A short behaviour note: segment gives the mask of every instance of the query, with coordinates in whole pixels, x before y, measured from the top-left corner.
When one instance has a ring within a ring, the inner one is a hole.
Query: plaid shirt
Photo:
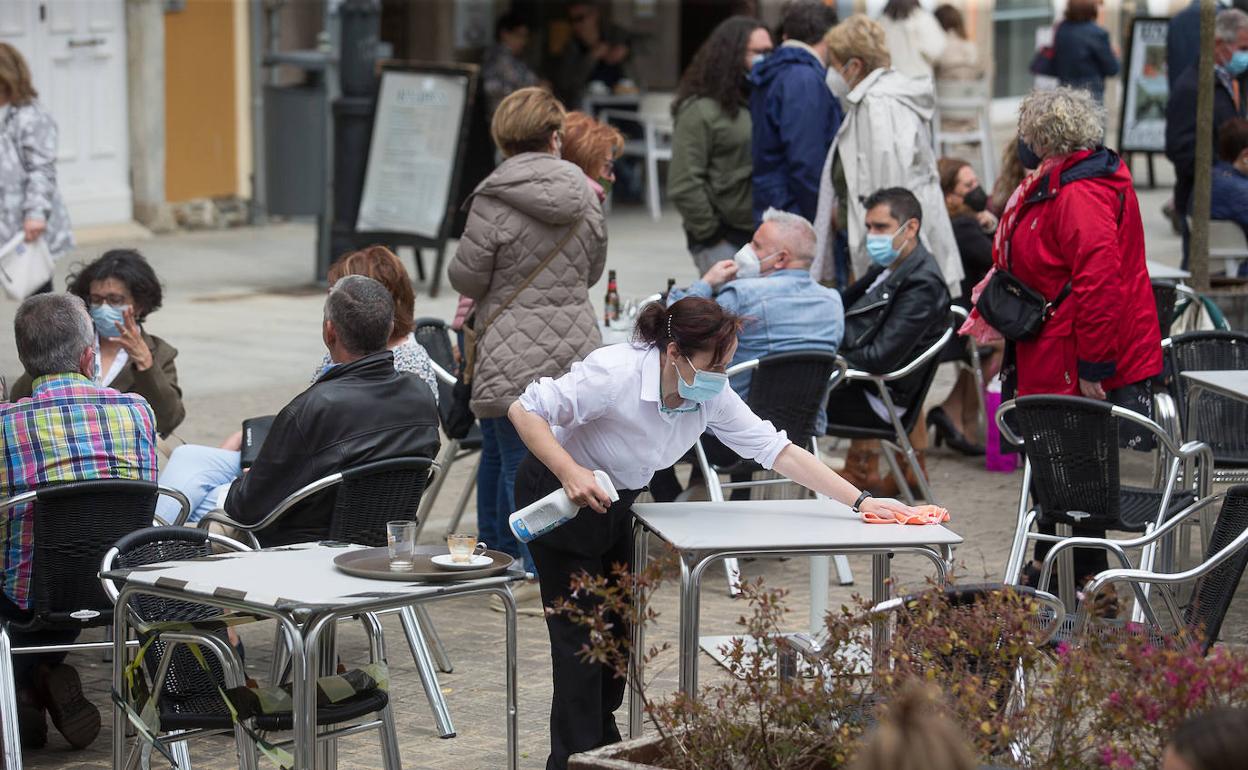
[[[99,387],[78,373],[43,376],[34,381],[32,397],[8,404],[0,404],[0,501],[49,483],[113,478],[155,480],[157,475],[155,420],[152,410],[141,396]],[[32,506],[26,504],[0,513],[0,584],[6,596],[20,608],[29,608],[33,530],[29,517]]]

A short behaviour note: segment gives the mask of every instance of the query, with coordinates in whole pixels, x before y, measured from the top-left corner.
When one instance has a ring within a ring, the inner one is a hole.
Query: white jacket
[[[924,214],[920,236],[940,267],[952,294],[960,295],[963,273],[960,256],[939,182],[931,125],[936,102],[930,80],[910,78],[893,70],[880,68],[868,74],[844,99],[845,114],[838,133],[826,157],[821,178],[815,225],[818,240],[811,272],[818,280],[833,276],[830,233],[837,202],[831,179],[832,162],[839,151],[846,176],[848,200],[848,232],[852,264],[855,274],[861,277],[871,265],[865,251],[865,210],[860,200],[881,188],[904,187],[916,194]]]
[[[911,77],[933,77],[933,70],[946,46],[947,38],[939,23],[931,13],[921,8],[917,8],[907,17],[897,21],[883,14],[878,20],[885,33],[886,46],[890,54],[893,69]]]

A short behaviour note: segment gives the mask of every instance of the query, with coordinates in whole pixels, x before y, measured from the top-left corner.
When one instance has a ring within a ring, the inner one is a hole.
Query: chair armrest
[[[744,372],[757,369],[760,364],[760,359],[756,358],[738,363],[728,368],[725,372],[727,376],[731,377]]]
[[[157,488],[158,497],[163,496],[169,497],[177,501],[180,506],[180,511],[172,523],[174,526],[184,526],[191,513],[191,507],[188,498],[180,491],[171,487],[159,486]],[[157,521],[164,521],[158,516],[156,516]]]
[[[434,361],[430,360],[430,365],[434,373],[437,380],[443,384],[452,385],[456,384],[457,378]]]
[[[8,510],[18,505],[34,502],[37,496],[37,490],[30,490],[0,501],[0,512]]]
[[[835,361],[835,368],[829,379],[829,392],[833,391],[842,384],[847,381],[849,372],[848,363],[842,356],[838,355]]]
[[[226,689],[246,686],[246,679],[243,665],[236,652],[226,641],[211,633],[185,630],[175,632],[165,631],[160,633],[160,637],[163,641],[171,643],[169,649],[175,644],[194,645],[208,648],[222,665]],[[163,681],[153,686],[163,686]]]
[[[953,336],[954,332],[952,325],[948,325],[939,339],[927,349],[900,369],[887,373],[878,375],[850,368],[846,373],[847,378],[851,380],[868,380],[885,383],[902,379],[911,375],[927,364],[942,351],[945,346]]]

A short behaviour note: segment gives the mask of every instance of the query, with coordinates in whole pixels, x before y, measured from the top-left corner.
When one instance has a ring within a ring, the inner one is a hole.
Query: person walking
[[[935,66],[944,52],[947,41],[944,30],[934,16],[920,5],[919,0],[889,0],[878,21],[885,33],[885,43],[895,70],[909,77],[933,79]]]
[[[54,259],[68,252],[74,245],[68,213],[57,186],[56,169],[58,134],[56,122],[38,101],[26,61],[13,45],[0,42],[0,181],[0,245],[21,231],[29,243],[42,237]],[[50,279],[39,291],[46,292],[53,290]]]
[[[1096,23],[1101,0],[1069,0],[1063,21],[1055,27],[1053,47],[1053,73],[1058,79],[1061,85],[1077,89],[1087,90],[1097,102],[1104,103],[1104,80],[1119,73],[1120,67],[1119,58],[1111,45],[1108,32]]]
[[[510,531],[507,520],[515,509],[514,488],[516,473],[526,449],[505,413],[527,385],[540,378],[558,376],[601,344],[600,332],[587,289],[600,279],[605,266],[607,237],[602,208],[579,167],[560,158],[565,109],[551,93],[539,88],[524,88],[504,99],[495,114],[490,132],[505,161],[470,195],[468,221],[447,275],[454,289],[477,302],[465,330],[469,340],[464,355],[471,387],[471,407],[481,424],[483,446],[478,475],[478,536],[492,548],[529,559]]]
[[[811,272],[817,280],[836,280],[838,286],[849,286],[847,266],[835,264],[832,247],[835,239],[845,239],[847,255],[856,276],[863,276],[871,266],[866,247],[864,198],[877,190],[892,187],[906,187],[919,199],[923,213],[921,237],[927,250],[935,257],[951,293],[959,293],[963,270],[940,186],[931,134],[935,103],[931,82],[908,77],[893,69],[882,26],[863,15],[855,15],[832,29],[826,37],[830,87],[845,105],[845,118],[823,165],[815,229],[820,240]]]
[[[1035,394],[1073,395],[1103,400],[1151,417],[1151,379],[1162,372],[1162,351],[1156,307],[1146,265],[1144,231],[1130,170],[1117,154],[1103,146],[1105,111],[1087,92],[1061,88],[1029,94],[1020,106],[1019,135],[1022,150],[1041,158],[1037,172],[1029,177],[1002,216],[993,262],[1054,304],[1050,316],[1035,339],[1007,343],[1002,367],[1003,399]],[[1108,567],[1104,551],[1075,548],[1075,574],[1080,583]],[[1035,563],[1028,566],[1025,579],[1034,582],[1050,543],[1036,542]],[[1076,536],[1104,537],[1105,531],[1074,527]],[[1127,436],[1127,446],[1141,445],[1148,435]],[[1039,525],[1040,531],[1053,535],[1053,526]]]
[[[737,15],[720,23],[697,52],[682,77],[672,107],[675,123],[668,179],[668,195],[680,213],[688,247],[699,276],[704,274],[717,262],[729,258],[750,240],[753,226],[752,196],[751,117],[748,108],[748,73],[773,50],[770,33],[757,19]]]
[[[615,564],[631,565],[633,553],[632,504],[657,468],[669,467],[689,451],[708,428],[734,452],[857,511],[889,516],[915,512],[907,505],[863,492],[752,412],[727,383],[726,368],[735,351],[742,319],[708,298],[687,297],[668,307],[652,302],[638,315],[633,342],[598,349],[560,378],[533,381],[509,408],[509,415],[530,454],[522,461],[516,484],[517,504],[527,505],[560,488],[580,509],[579,516],[531,541],[530,550],[537,565],[543,601],[547,607],[563,600],[588,606],[589,597],[571,594],[570,579],[581,572],[615,581]],[[570,755],[621,740],[614,713],[622,703],[626,682],[603,664],[581,660],[579,653],[590,640],[590,630],[555,612],[545,615],[551,642],[553,685],[550,722],[551,749],[546,770],[565,770]],[[594,470],[605,471],[620,496],[614,504],[595,480]],[[629,624],[620,621],[610,630],[613,635],[626,638]]]

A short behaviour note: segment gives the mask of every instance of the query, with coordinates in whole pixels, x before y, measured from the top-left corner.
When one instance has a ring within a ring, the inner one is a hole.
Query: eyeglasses
[[[119,294],[114,294],[102,295],[91,293],[89,299],[90,304],[95,305],[107,304],[112,305],[124,305],[129,304],[128,298]]]

